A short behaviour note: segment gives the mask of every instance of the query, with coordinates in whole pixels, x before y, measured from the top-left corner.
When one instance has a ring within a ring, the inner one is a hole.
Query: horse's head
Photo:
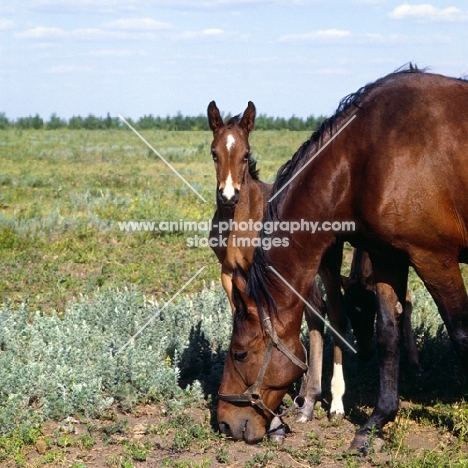
[[[262,440],[266,433],[266,426],[292,383],[298,379],[304,371],[305,350],[299,338],[300,316],[293,324],[291,320],[270,317],[262,312],[258,312],[255,302],[245,294],[245,278],[235,272],[233,280],[233,299],[235,308],[232,337],[225,365],[223,377],[219,391],[218,420],[221,432],[235,439],[243,439],[248,443],[256,443]],[[290,327],[296,331],[291,334]]]
[[[213,100],[208,107],[208,119],[210,127],[213,132],[213,141],[211,147],[211,151],[216,170],[218,194],[218,201],[225,205],[234,207],[239,199],[239,192],[249,165],[250,156],[249,133],[253,130],[256,112],[254,104],[250,101],[240,120],[235,116],[224,123],[215,102]]]

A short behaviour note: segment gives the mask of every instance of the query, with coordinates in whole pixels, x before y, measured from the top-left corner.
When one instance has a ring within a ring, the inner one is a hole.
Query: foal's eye
[[[247,153],[245,154],[243,159],[245,160],[243,161],[248,161],[249,157],[249,153]]]
[[[234,352],[234,359],[237,361],[242,361],[246,359],[248,353],[246,352]]]
[[[216,152],[214,151],[211,152],[213,160],[216,161],[218,160],[218,156]]]

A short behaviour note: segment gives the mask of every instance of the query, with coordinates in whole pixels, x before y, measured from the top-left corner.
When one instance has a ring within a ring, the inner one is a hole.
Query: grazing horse
[[[212,223],[209,243],[221,264],[221,281],[230,302],[233,314],[235,310],[233,302],[232,279],[235,268],[241,268],[245,273],[249,271],[256,243],[259,239],[258,235],[267,202],[272,186],[259,180],[255,161],[252,157],[248,138],[254,127],[256,110],[254,104],[250,101],[241,118],[235,116],[224,123],[214,100],[209,105],[207,111],[209,125],[213,133],[211,152],[215,166],[217,182],[217,207]],[[309,370],[305,392],[305,402],[296,418],[297,422],[305,422],[311,419],[315,403],[321,396],[321,387],[324,325],[322,320],[314,313],[306,307],[305,316],[309,330],[310,353]],[[341,297],[339,275],[340,262],[331,273],[327,268],[320,271],[329,299],[329,307],[327,308],[314,280],[308,299],[322,317],[328,312],[332,326],[343,334],[346,325],[341,312]],[[334,365],[331,389],[332,399],[330,410],[330,417],[344,417],[343,397],[345,386],[342,370],[342,342],[337,338],[334,345]],[[341,260],[341,250],[337,250],[336,258]]]
[[[371,262],[368,252],[358,249],[354,249],[349,277],[342,276],[342,285],[345,292],[343,299],[345,312],[349,319],[356,338],[358,349],[358,356],[365,360],[369,359],[373,353],[373,345],[374,323],[378,305]],[[421,374],[423,370],[419,363],[419,355],[411,325],[412,299],[408,288],[403,309],[403,335],[409,362],[412,369],[416,374]]]
[[[240,299],[244,306],[235,314],[233,332],[220,389],[220,395],[242,394],[255,381],[265,408],[275,409],[285,394],[287,388],[302,372],[296,361],[304,359],[299,333],[303,306],[302,298],[307,297],[314,277],[330,249],[345,240],[370,254],[378,303],[377,325],[380,377],[377,403],[370,417],[357,431],[350,447],[366,453],[374,430],[381,437],[383,425],[395,419],[398,409],[399,367],[402,311],[406,296],[409,265],[413,267],[434,299],[460,361],[468,369],[468,299],[458,262],[468,262],[468,98],[468,81],[424,72],[410,66],[367,85],[343,100],[337,110],[282,168],[272,190],[274,198],[268,203],[264,221],[292,222],[302,218],[316,221],[323,228],[314,232],[300,231],[289,234],[289,246],[255,250],[246,292]],[[220,399],[218,407],[218,418],[221,429],[234,438],[251,442],[263,439],[267,420],[271,417],[265,409],[243,403],[238,404]],[[355,223],[355,231],[338,230],[343,221]],[[261,231],[261,239],[274,238],[282,233]]]

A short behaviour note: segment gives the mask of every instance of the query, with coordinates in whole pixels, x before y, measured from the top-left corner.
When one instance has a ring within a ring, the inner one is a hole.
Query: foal
[[[254,104],[250,101],[241,119],[234,117],[224,123],[215,102],[213,100],[208,107],[208,121],[213,134],[213,141],[211,147],[211,152],[216,169],[217,185],[216,198],[217,208],[212,221],[212,227],[209,237],[209,243],[221,264],[221,282],[227,294],[233,313],[234,309],[232,298],[232,278],[235,267],[241,267],[245,272],[249,270],[255,248],[254,239],[258,239],[258,230],[253,229],[253,223],[262,221],[265,208],[272,185],[259,180],[256,162],[251,156],[248,138],[254,126],[256,110]]]
[[[254,250],[259,240],[258,231],[271,190],[272,186],[259,180],[255,161],[251,156],[248,138],[254,126],[256,110],[253,103],[249,102],[241,118],[233,117],[224,123],[215,102],[211,101],[207,110],[209,126],[213,132],[211,151],[216,170],[217,184],[216,200],[217,206],[209,237],[209,242],[221,265],[221,280],[234,314],[235,308],[233,300],[232,281],[234,270],[239,267],[248,273],[253,259]],[[311,420],[315,403],[321,396],[322,391],[321,387],[324,323],[306,306],[305,317],[309,328],[310,348],[310,358],[305,403],[295,421],[304,422]],[[342,246],[337,246],[333,260],[330,264],[335,266],[320,269],[320,274],[327,290],[329,306],[324,303],[315,281],[307,300],[325,317],[327,310],[333,327],[343,334],[346,324],[346,319],[341,308],[341,298],[339,269],[341,264]],[[338,339],[334,339],[334,369],[331,387],[332,399],[329,415],[340,417],[344,415],[343,398],[345,386],[342,370],[342,342]]]

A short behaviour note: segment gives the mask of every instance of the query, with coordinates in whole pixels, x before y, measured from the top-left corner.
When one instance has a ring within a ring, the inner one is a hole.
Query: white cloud
[[[73,38],[85,40],[115,39],[121,39],[123,40],[128,38],[128,34],[124,32],[108,30],[106,30],[99,28],[79,28],[69,31],[68,35]]]
[[[91,68],[83,66],[69,65],[60,65],[49,68],[46,72],[54,74],[83,73],[88,73],[92,72]]]
[[[382,5],[386,3],[386,0],[354,0],[354,3],[361,6],[369,6],[373,7],[374,6],[378,6]]]
[[[272,4],[270,5],[280,4],[302,4],[311,3],[311,0],[197,0],[161,0],[157,3],[161,4],[181,8],[179,7],[192,8],[204,8],[202,9],[230,6],[235,7],[252,5],[253,6]]]
[[[378,45],[379,47],[398,44],[423,44],[446,43],[450,43],[451,39],[447,36],[439,34],[431,35],[420,35],[412,36],[396,34],[385,35],[373,33],[353,33],[349,31],[330,29],[331,30],[317,31],[301,34],[295,34],[283,36],[279,38],[278,42],[298,42],[328,45],[332,44],[365,45],[371,46]]]
[[[0,30],[4,30],[13,29],[14,25],[13,21],[10,20],[0,19]]]
[[[119,11],[131,11],[136,9],[141,2],[138,0],[101,0],[97,3],[96,0],[30,0],[28,5],[31,9],[45,12],[58,13],[56,12],[65,13],[115,13]]]
[[[151,18],[123,18],[104,24],[103,27],[111,29],[122,30],[127,30],[131,31],[135,30],[140,31],[151,31],[167,29],[173,28],[171,24],[155,20]]]
[[[305,5],[314,4],[324,0],[143,0],[99,0],[98,2],[95,0],[23,0],[31,9],[44,12],[63,13],[98,13],[115,14],[119,12],[132,12],[141,11],[150,8],[167,7],[180,10],[198,10],[235,9],[252,6],[285,5]],[[13,10],[18,11],[18,6]]]
[[[398,20],[404,20],[408,19],[420,22],[439,22],[468,21],[468,12],[463,11],[456,7],[449,7],[442,9],[436,7],[430,4],[418,4],[416,5],[404,4],[395,8],[388,16],[393,19]]]
[[[176,36],[175,37],[176,40],[194,40],[199,39],[216,38],[218,39],[229,36],[223,29],[213,28],[210,29],[206,29],[201,31],[187,31]]]
[[[225,33],[224,32],[222,29],[212,28],[210,29],[206,29],[202,31],[202,34],[206,36],[219,36]]]
[[[117,58],[122,57],[141,56],[145,56],[149,54],[144,50],[133,51],[128,49],[103,49],[101,50],[95,50],[88,53],[88,55],[96,57],[106,57]]]
[[[37,26],[37,27],[26,30],[25,31],[16,33],[15,37],[26,39],[44,39],[59,38],[63,38],[67,36],[67,32],[60,28],[51,27]]]
[[[119,19],[95,28],[81,28],[66,30],[55,27],[50,27],[38,26],[15,34],[15,37],[23,39],[59,39],[68,38],[86,40],[115,39],[119,40],[148,38],[152,38],[154,33],[159,31],[168,29],[172,27],[169,23],[165,23],[149,18],[129,18],[127,19]]]
[[[22,32],[15,33],[15,37],[23,39],[57,39],[72,38],[89,40],[106,39],[125,39],[129,36],[125,33],[117,31],[105,30],[98,28],[80,28],[68,31],[60,28],[39,26]]]
[[[364,44],[383,43],[387,40],[383,35],[372,33],[360,33],[356,34],[346,30],[332,29],[328,29],[326,30],[319,30],[307,33],[286,35],[279,38],[278,42],[312,42],[320,44]]]
[[[334,29],[329,29],[327,30],[319,30],[307,33],[286,35],[279,38],[279,42],[300,42],[307,41],[330,42],[342,42],[352,36],[350,31]]]

